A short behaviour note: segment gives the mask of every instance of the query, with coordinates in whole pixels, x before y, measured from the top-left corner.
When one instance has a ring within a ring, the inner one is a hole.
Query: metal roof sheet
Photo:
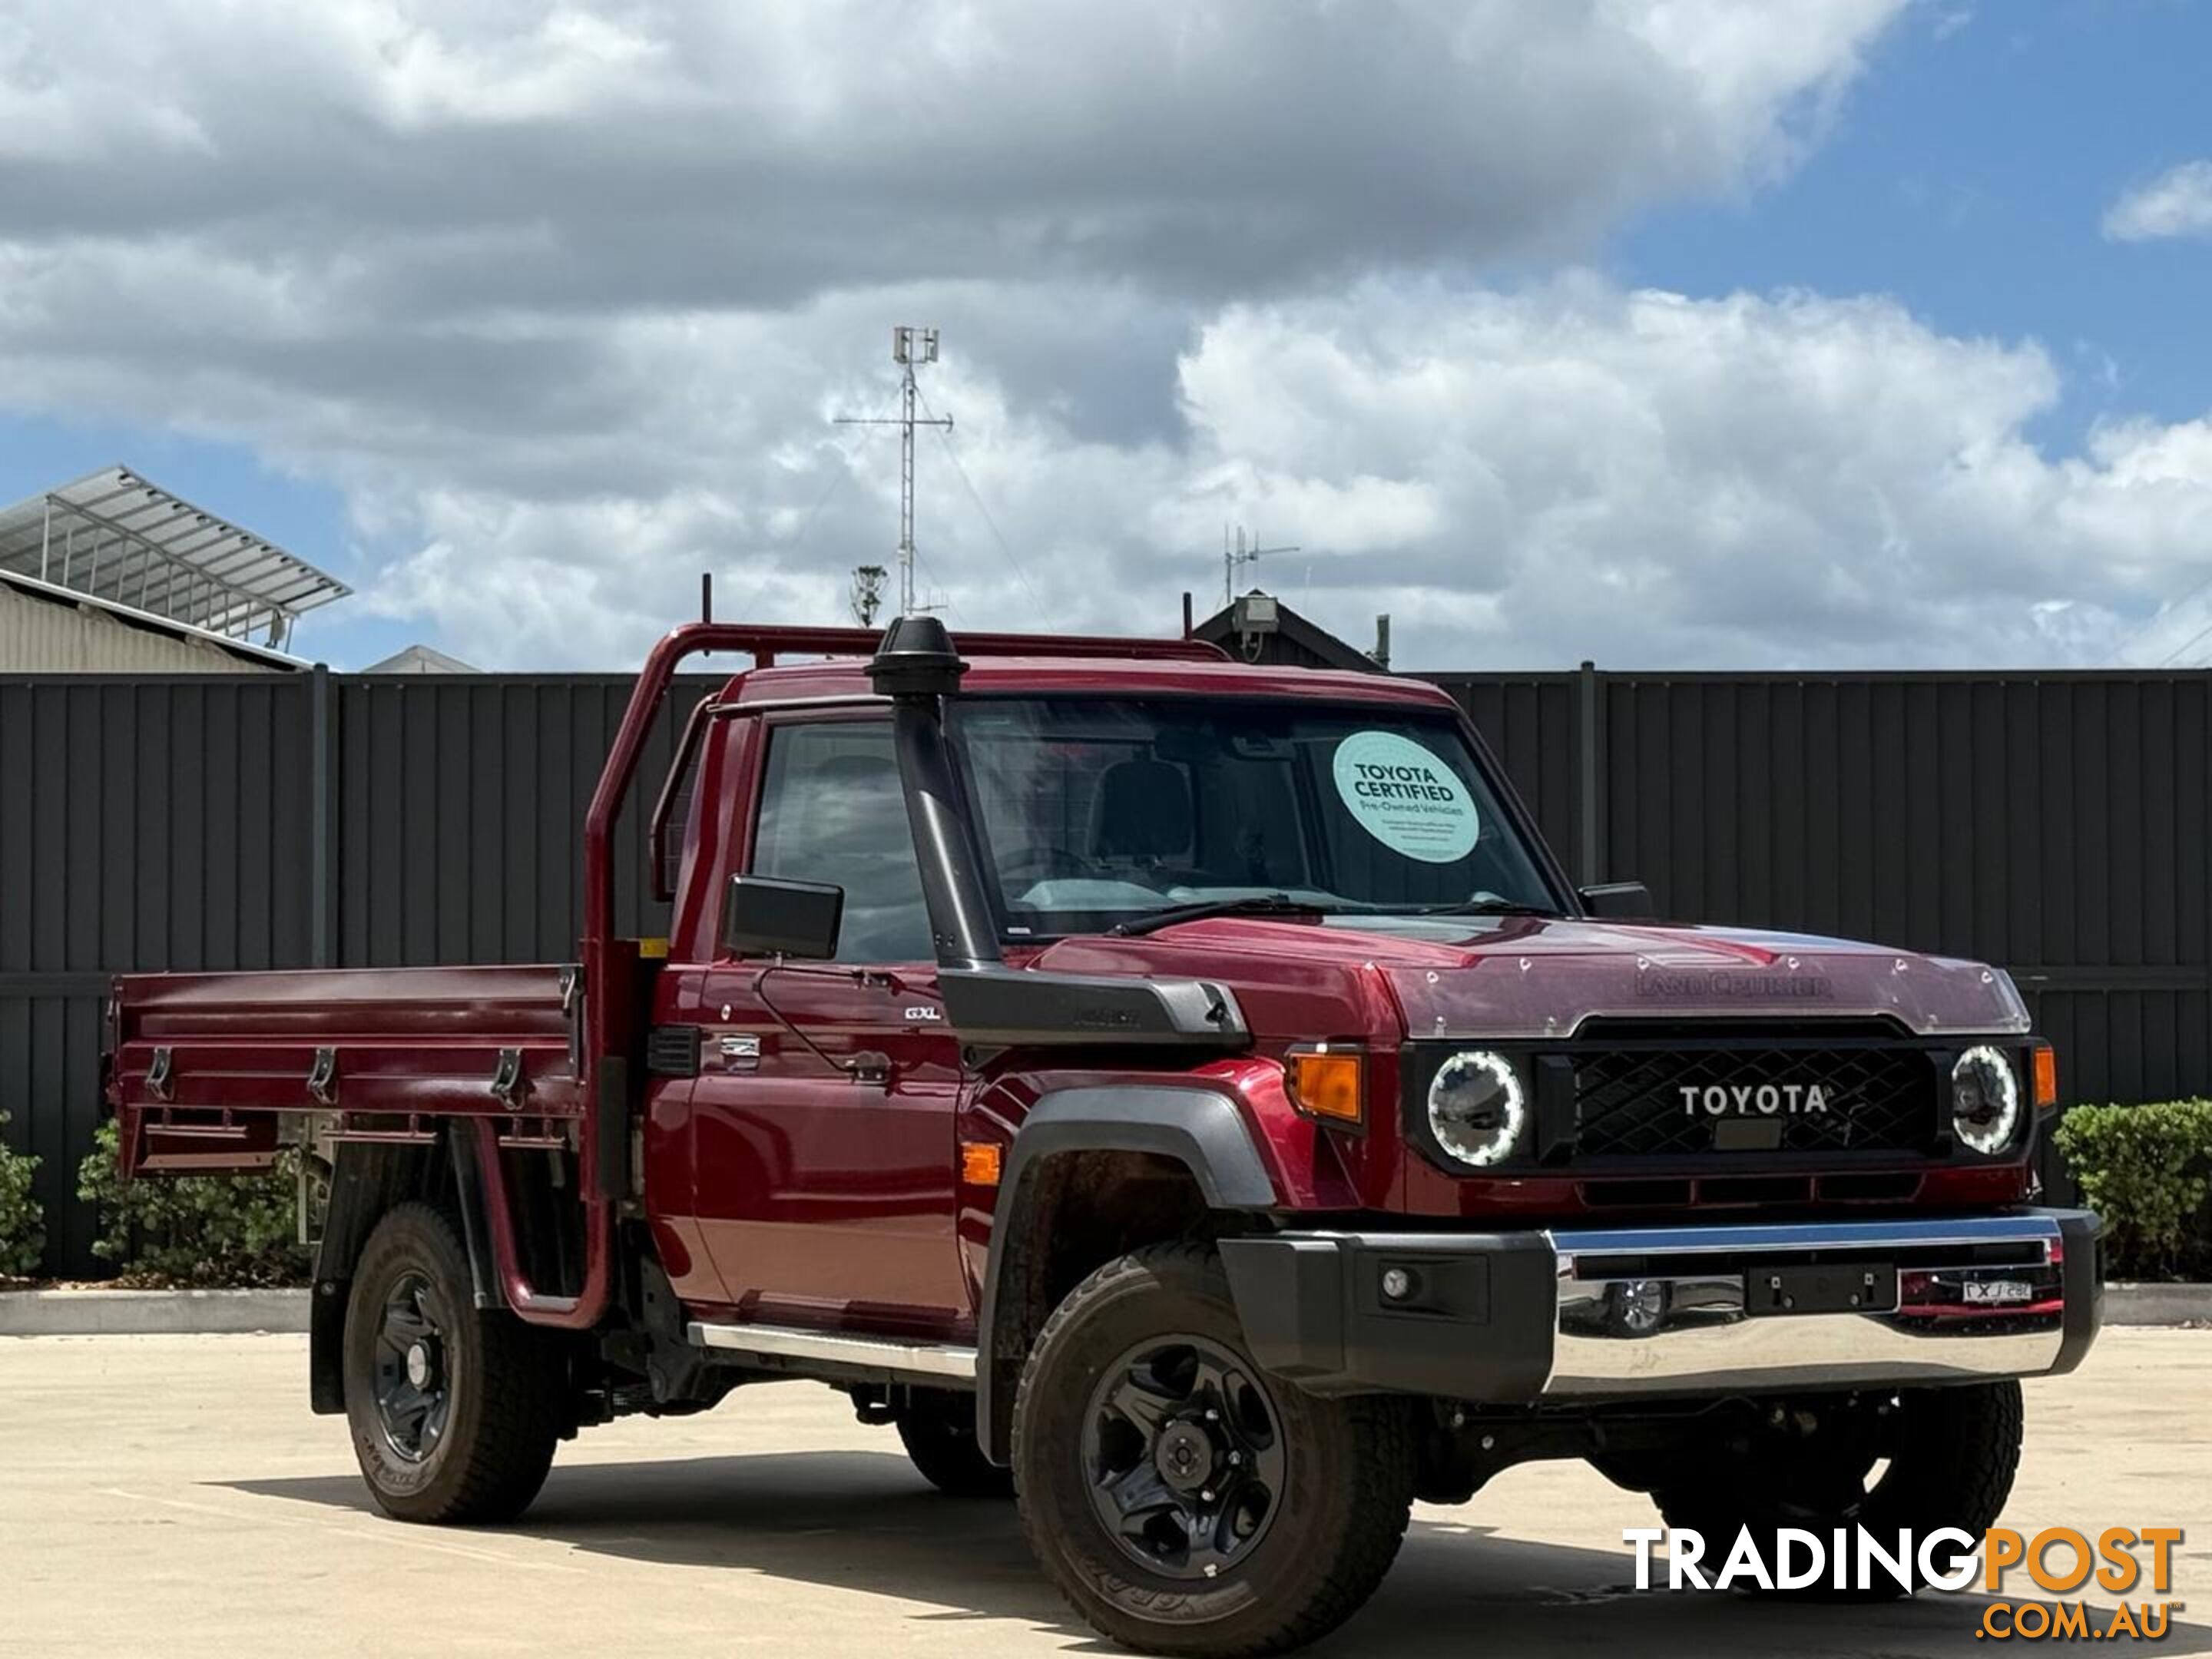
[[[106,603],[241,641],[259,637],[270,645],[284,645],[298,614],[350,593],[349,586],[279,547],[153,484],[132,470],[116,465],[0,509],[0,569],[61,586]]]

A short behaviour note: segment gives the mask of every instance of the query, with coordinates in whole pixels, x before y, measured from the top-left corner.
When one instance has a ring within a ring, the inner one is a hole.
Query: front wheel
[[[356,1267],[343,1332],[343,1394],[357,1461],[374,1501],[391,1516],[410,1522],[459,1523],[511,1521],[532,1502],[548,1472],[561,1428],[561,1356],[550,1341],[505,1309],[481,1310],[473,1306],[471,1278],[462,1243],[447,1216],[426,1204],[398,1206],[378,1222]]]
[[[1766,1405],[1735,1432],[1685,1463],[1673,1478],[1653,1486],[1653,1496],[1668,1527],[1698,1531],[1705,1540],[1707,1561],[1717,1565],[1746,1526],[1764,1549],[1780,1527],[1798,1527],[1826,1538],[1837,1528],[1862,1527],[1887,1540],[1905,1527],[1918,1538],[1938,1528],[1954,1528],[1978,1539],[2001,1515],[2018,1468],[2024,1407],[2017,1381],[1987,1383],[1820,1397]],[[1815,1587],[1814,1595],[1887,1599],[1905,1593],[1904,1587],[1882,1577],[1863,1593]],[[1930,1562],[1940,1573],[1953,1565],[1948,1559]]]
[[[1265,1375],[1249,1357],[1218,1255],[1206,1244],[1170,1244],[1135,1251],[1095,1272],[1067,1297],[1041,1332],[1022,1376],[1013,1424],[1014,1466],[1024,1529],[1043,1567],[1079,1613],[1113,1640],[1153,1653],[1217,1656],[1265,1655],[1305,1644],[1339,1626],[1370,1598],[1395,1558],[1408,1522],[1413,1477],[1412,1423],[1402,1402],[1378,1398],[1322,1401]]]

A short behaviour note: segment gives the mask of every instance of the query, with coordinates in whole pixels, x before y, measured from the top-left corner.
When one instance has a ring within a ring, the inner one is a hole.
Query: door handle
[[[874,1085],[887,1085],[890,1079],[891,1063],[888,1055],[878,1051],[863,1050],[855,1053],[843,1062],[843,1067],[855,1082]]]

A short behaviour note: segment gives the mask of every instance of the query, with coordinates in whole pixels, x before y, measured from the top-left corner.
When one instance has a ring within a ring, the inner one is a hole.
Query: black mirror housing
[[[720,943],[731,954],[743,956],[784,956],[811,959],[830,959],[836,954],[844,896],[842,887],[831,884],[738,874],[732,877],[721,915]]]
[[[1626,881],[1595,884],[1581,888],[1578,894],[1586,914],[1595,919],[1618,921],[1656,921],[1656,913],[1649,890],[1642,882]]]

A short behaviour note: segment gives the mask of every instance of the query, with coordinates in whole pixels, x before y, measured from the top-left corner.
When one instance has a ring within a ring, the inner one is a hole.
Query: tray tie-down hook
[[[320,1104],[330,1105],[335,1103],[337,1064],[336,1048],[331,1047],[318,1047],[306,1086],[309,1097]]]
[[[520,1048],[504,1048],[500,1050],[497,1065],[490,1086],[490,1092],[511,1109],[519,1109],[527,1089],[527,1085],[523,1074],[522,1051]]]
[[[145,1079],[145,1087],[149,1095],[156,1101],[167,1103],[173,1099],[173,1071],[172,1050],[167,1047],[159,1047],[155,1049]]]

